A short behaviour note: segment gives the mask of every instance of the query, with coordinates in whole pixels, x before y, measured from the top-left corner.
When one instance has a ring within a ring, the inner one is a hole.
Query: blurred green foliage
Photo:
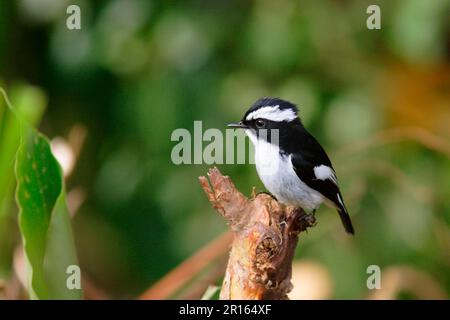
[[[381,134],[381,141],[371,139],[392,128],[422,127],[449,146],[450,96],[450,2],[438,0],[352,1],[268,1],[169,1],[153,0],[69,1],[82,7],[82,30],[67,30],[65,22],[68,1],[43,1],[21,0],[0,2],[0,81],[11,87],[23,81],[40,87],[47,93],[49,104],[40,129],[50,137],[67,136],[73,125],[79,123],[87,128],[87,138],[74,171],[68,180],[68,190],[80,186],[87,196],[73,221],[77,249],[83,271],[114,297],[133,297],[156,281],[200,247],[226,229],[224,222],[212,209],[197,184],[197,177],[205,173],[208,165],[174,165],[171,161],[171,132],[178,127],[193,131],[193,120],[203,120],[203,128],[225,128],[225,124],[239,119],[252,102],[262,96],[280,96],[298,104],[304,124],[328,150],[340,178],[341,186],[358,235],[350,239],[342,230],[334,210],[321,208],[318,213],[319,225],[301,238],[297,258],[310,258],[324,265],[330,272],[334,287],[331,298],[365,298],[370,294],[366,286],[366,266],[377,263],[382,269],[395,265],[409,265],[430,275],[448,295],[450,291],[450,168],[449,155],[412,136],[400,140]],[[222,172],[231,176],[241,190],[249,194],[253,185],[263,190],[253,165],[220,165]],[[366,7],[377,3],[382,9],[382,30],[367,30]],[[1,146],[0,161],[6,156]],[[12,225],[6,233],[15,234]]]

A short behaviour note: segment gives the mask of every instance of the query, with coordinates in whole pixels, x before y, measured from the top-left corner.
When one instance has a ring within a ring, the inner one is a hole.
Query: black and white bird
[[[277,200],[286,205],[300,207],[313,213],[323,203],[337,210],[344,227],[348,233],[354,234],[354,229],[338,185],[338,181],[330,160],[323,148],[313,136],[306,130],[298,116],[297,108],[293,103],[277,98],[262,98],[255,102],[245,114],[242,120],[238,123],[228,124],[233,128],[243,128],[255,147],[255,163],[258,174],[265,187]]]

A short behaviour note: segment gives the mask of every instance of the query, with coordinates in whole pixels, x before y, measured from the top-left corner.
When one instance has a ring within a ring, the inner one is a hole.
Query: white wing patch
[[[340,195],[338,194],[340,193],[337,193],[337,197],[339,202],[344,209],[345,207],[342,200]]]
[[[280,110],[279,105],[274,106],[266,106],[258,109],[252,112],[247,115],[246,120],[250,121],[251,120],[260,118],[278,122],[285,121],[291,121],[297,119],[297,114],[290,109]]]
[[[337,178],[335,173],[333,169],[325,165],[322,165],[314,167],[314,173],[317,179],[321,180],[325,180],[329,179],[330,180],[335,184],[337,185]]]

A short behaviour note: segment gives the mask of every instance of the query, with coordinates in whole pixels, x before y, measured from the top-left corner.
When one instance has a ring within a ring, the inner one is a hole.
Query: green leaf
[[[65,272],[69,266],[78,264],[65,197],[65,192],[62,171],[51,151],[49,141],[26,122],[20,114],[10,106],[13,113],[18,117],[20,128],[20,135],[21,139],[16,159],[16,178],[17,182],[16,199],[19,209],[19,226],[21,231],[27,265],[30,299],[81,299],[82,291],[78,289],[69,289],[66,284],[69,275]]]
[[[23,124],[22,131],[22,142],[17,156],[16,175],[18,185],[16,197],[20,209],[19,222],[24,244],[24,248],[30,269],[30,297],[41,299],[76,299],[81,298],[81,290],[70,290],[66,285],[67,276],[66,271],[69,266],[77,264],[74,244],[70,224],[70,219],[66,205],[64,187],[61,168],[51,152],[50,145],[46,138],[28,125]]]
[[[11,105],[8,100],[5,91],[0,88],[0,92],[4,99],[0,99],[0,148],[1,152],[0,163],[0,279],[9,279],[12,262],[12,256],[15,243],[14,231],[15,223],[13,206],[15,181],[14,176],[14,164],[20,141],[20,123],[14,111],[7,105]],[[24,119],[33,125],[39,122],[45,109],[46,103],[46,99],[42,91],[35,87],[23,85],[14,87],[12,94],[12,99],[15,103],[15,111]]]

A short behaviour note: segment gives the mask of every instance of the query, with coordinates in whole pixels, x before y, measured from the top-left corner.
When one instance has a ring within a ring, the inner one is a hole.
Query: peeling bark
[[[288,299],[287,294],[292,290],[291,277],[292,262],[298,240],[299,233],[314,225],[315,221],[314,217],[297,208],[286,207],[267,194],[253,194],[250,200],[237,190],[228,176],[223,176],[217,168],[209,169],[208,178],[203,176],[199,178],[200,183],[213,207],[224,217],[234,234],[234,238],[220,295],[220,299],[225,300],[239,299],[254,300],[277,300]]]

